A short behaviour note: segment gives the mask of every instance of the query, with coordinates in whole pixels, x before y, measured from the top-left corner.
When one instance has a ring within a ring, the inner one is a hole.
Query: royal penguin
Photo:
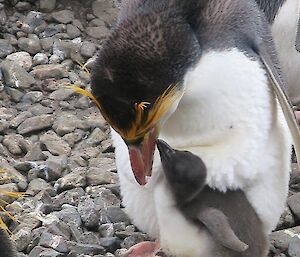
[[[189,151],[201,157],[207,168],[206,186],[221,192],[232,190],[242,190],[261,221],[265,233],[271,232],[275,227],[284,208],[288,190],[291,148],[291,130],[294,137],[298,132],[297,125],[285,93],[286,89],[281,74],[268,22],[255,1],[247,0],[136,0],[124,2],[116,25],[102,46],[91,73],[91,93],[83,92],[95,102],[112,129],[111,133],[114,144],[122,198],[125,210],[136,226],[153,238],[158,238],[159,232],[158,214],[156,210],[153,193],[161,168],[161,162],[155,146],[158,136],[176,149]]]
[[[160,243],[163,250],[169,255],[175,256],[234,257],[266,257],[268,252],[268,238],[261,221],[253,208],[249,202],[244,192],[240,190],[227,190],[225,193],[209,187],[205,184],[206,178],[206,167],[200,157],[186,151],[179,151],[172,148],[164,141],[158,140],[157,144],[160,154],[163,169],[161,178],[158,180],[158,184],[154,190],[157,212],[169,212],[169,220],[178,226],[176,234],[181,236],[173,235],[174,231],[167,231],[170,227],[164,226],[165,220],[161,220],[160,233]],[[209,239],[206,245],[201,244],[204,237]],[[184,237],[186,242],[190,242],[183,244],[179,241]],[[201,255],[197,255],[200,247]]]

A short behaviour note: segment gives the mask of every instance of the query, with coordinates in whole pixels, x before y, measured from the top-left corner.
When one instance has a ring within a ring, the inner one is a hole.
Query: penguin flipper
[[[295,47],[298,52],[300,52],[300,18],[298,19],[297,28],[297,32],[296,36]]]
[[[198,215],[198,219],[202,222],[215,239],[222,245],[227,248],[228,248],[237,252],[243,252],[248,249],[248,245],[241,241],[236,235],[232,229],[229,223],[227,218],[223,212],[219,210],[214,208],[209,207],[201,210]]]
[[[292,104],[289,99],[289,98],[285,92],[285,88],[280,76],[268,54],[264,50],[260,50],[259,54],[262,62],[267,72],[271,86],[276,96],[281,107],[293,139],[294,146],[298,162],[300,168],[300,132],[296,118],[293,109]]]
[[[0,257],[17,257],[17,252],[13,244],[8,235],[4,230],[0,228]]]

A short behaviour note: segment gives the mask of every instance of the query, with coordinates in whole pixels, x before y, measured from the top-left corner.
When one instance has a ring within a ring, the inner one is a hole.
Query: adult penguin
[[[298,133],[295,120],[283,92],[284,88],[277,65],[277,60],[270,31],[255,2],[247,0],[192,0],[188,1],[176,0],[136,0],[125,1],[117,25],[101,49],[92,74],[92,92],[90,96],[96,103],[105,119],[111,125],[123,201],[126,210],[135,225],[155,239],[158,235],[158,227],[153,194],[154,181],[161,164],[155,145],[158,134],[175,148],[188,150],[201,157],[207,167],[207,185],[222,191],[239,188],[244,191],[247,197],[262,221],[265,231],[269,232],[274,228],[284,208],[288,190],[291,145],[290,134],[274,92],[279,99],[293,135]]]

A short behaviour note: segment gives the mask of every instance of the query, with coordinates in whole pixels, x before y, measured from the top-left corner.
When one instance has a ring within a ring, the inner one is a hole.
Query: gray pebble
[[[288,253],[289,257],[300,257],[300,236],[298,235],[297,237],[297,235],[293,237],[290,242],[288,248]]]
[[[64,237],[63,237],[59,235],[54,235],[50,233],[46,232],[43,232],[40,239],[40,245],[49,248],[51,248],[57,251],[62,253],[66,253],[68,252],[68,248],[65,241]]]
[[[56,0],[39,0],[40,11],[41,10],[43,12],[50,12],[54,10],[56,5]]]
[[[78,206],[78,211],[83,222],[87,228],[92,228],[97,226],[98,225],[99,217],[99,213],[96,208],[94,201],[89,197],[84,196],[84,197],[81,198],[79,203]]]
[[[11,87],[18,88],[22,88],[27,89],[33,86],[36,82],[34,78],[22,67],[15,63],[11,61],[5,61],[1,63],[0,67],[2,70],[4,77],[4,78],[6,85]]]
[[[52,18],[57,22],[67,24],[67,23],[71,23],[74,19],[74,13],[72,11],[68,10],[64,10],[56,12],[55,12],[51,14]]]
[[[54,116],[52,115],[42,115],[40,116],[39,116],[28,118],[23,122],[19,125],[17,130],[19,134],[26,134],[41,130],[51,127],[54,121]]]
[[[38,38],[32,39],[34,38],[28,38],[22,37],[18,39],[18,45],[21,50],[28,52],[33,55],[37,53],[42,50],[40,42]]]
[[[42,53],[36,53],[38,54],[34,55],[33,60],[33,64],[34,66],[39,65],[47,64],[48,62],[48,58],[46,54]]]
[[[292,211],[299,220],[300,218],[300,192],[298,193],[297,193],[289,197],[288,198],[288,204]]]
[[[32,62],[32,58],[29,53],[22,51],[21,52],[17,52],[9,55],[6,57],[6,60],[12,61],[16,63],[22,67],[27,71],[29,71],[32,67],[33,63]]]
[[[4,58],[5,57],[13,52],[13,48],[11,44],[8,40],[4,39],[0,39],[0,58]]]
[[[56,155],[68,155],[71,153],[71,149],[69,145],[60,137],[54,132],[52,131],[48,131],[40,137],[40,140],[42,144],[45,148],[45,150],[48,150],[51,154]]]
[[[60,192],[65,190],[70,189],[77,187],[85,187],[86,185],[86,169],[82,168],[78,168],[76,169],[70,173],[59,179],[57,181],[54,186],[57,191]]]

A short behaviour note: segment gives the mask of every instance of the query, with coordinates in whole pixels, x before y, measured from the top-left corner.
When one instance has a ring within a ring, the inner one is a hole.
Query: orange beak
[[[158,128],[154,127],[145,135],[141,143],[137,144],[138,145],[132,144],[128,144],[128,147],[131,165],[136,181],[141,185],[146,185],[147,183],[146,177],[151,176],[152,172],[153,159],[156,143],[156,142],[158,135],[157,129]]]

